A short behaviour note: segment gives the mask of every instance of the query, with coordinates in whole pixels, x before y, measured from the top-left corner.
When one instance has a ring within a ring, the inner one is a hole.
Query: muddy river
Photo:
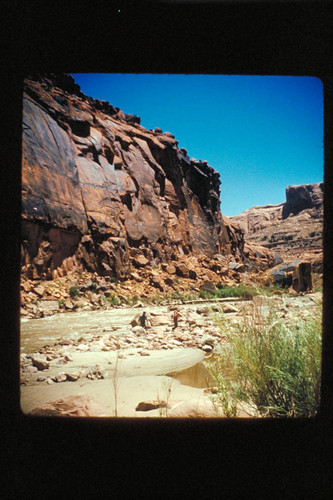
[[[47,345],[52,346],[61,339],[84,342],[88,342],[94,336],[99,335],[112,334],[112,336],[126,337],[129,331],[131,322],[142,309],[130,308],[120,309],[74,312],[62,313],[43,318],[35,319],[21,319],[20,346],[21,353],[30,354],[36,352],[41,348]],[[212,383],[203,360],[189,367],[168,374],[178,380],[182,385],[186,385],[197,388],[206,388]],[[166,306],[149,307],[150,313],[171,315]],[[196,305],[187,305],[185,308],[190,310],[196,308]],[[188,364],[184,358],[185,364]]]

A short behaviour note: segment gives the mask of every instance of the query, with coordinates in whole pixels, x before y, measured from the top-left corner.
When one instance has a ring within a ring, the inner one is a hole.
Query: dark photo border
[[[23,2],[5,0],[2,4],[2,104],[4,133],[2,145],[1,242],[2,340],[1,348],[2,432],[1,460],[7,469],[1,489],[3,498],[32,498],[58,496],[62,498],[217,498],[330,498],[333,492],[331,480],[333,357],[333,281],[332,228],[333,222],[332,111],[332,54],[330,39],[332,27],[332,3],[321,1],[281,2],[130,1],[81,3],[61,0],[51,3],[39,0]],[[322,80],[324,88],[324,298],[322,401],[319,416],[312,419],[164,419],[98,419],[34,418],[23,415],[19,405],[19,326],[20,254],[22,93],[24,76],[37,72],[67,72],[184,73],[315,76]]]

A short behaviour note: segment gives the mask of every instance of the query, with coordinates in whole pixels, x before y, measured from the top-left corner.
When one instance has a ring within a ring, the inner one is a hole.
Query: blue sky
[[[87,96],[107,101],[127,113],[140,116],[142,125],[148,129],[158,127],[175,135],[180,147],[185,147],[190,157],[204,160],[221,174],[221,209],[223,214],[229,216],[235,215],[255,205],[276,204],[285,202],[285,189],[288,185],[309,184],[323,181],[323,86],[319,79],[311,77],[268,76],[120,74],[71,74]]]

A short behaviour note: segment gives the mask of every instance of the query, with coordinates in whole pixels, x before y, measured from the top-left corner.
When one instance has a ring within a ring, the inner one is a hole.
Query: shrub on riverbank
[[[78,287],[74,285],[69,288],[69,294],[72,299],[76,300],[80,295],[80,293]]]
[[[294,317],[289,322],[278,317],[273,308],[266,305],[266,312],[256,306],[250,315],[244,315],[242,323],[237,326],[227,325],[222,312],[214,318],[226,338],[215,362],[209,364],[209,370],[215,382],[217,393],[213,397],[215,404],[221,408],[226,417],[234,417],[240,407],[244,404],[253,409],[256,415],[268,417],[311,417],[317,414],[320,402],[321,358],[321,305],[317,305],[315,313],[305,320],[301,317]]]
[[[257,288],[252,286],[248,286],[241,284],[237,286],[221,286],[214,291],[210,292],[211,291],[200,290],[199,297],[206,299],[225,298],[229,297],[232,298],[242,298],[246,300],[252,299],[254,295],[260,294],[260,290]]]

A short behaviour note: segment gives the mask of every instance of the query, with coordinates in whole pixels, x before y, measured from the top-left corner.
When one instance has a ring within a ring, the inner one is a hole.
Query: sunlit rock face
[[[220,175],[204,161],[191,160],[184,148],[178,149],[178,142],[173,135],[160,129],[148,130],[140,125],[140,118],[126,114],[108,103],[85,96],[70,75],[34,75],[25,80],[23,107],[22,192],[22,269],[31,278],[45,277],[50,278],[64,275],[69,271],[89,270],[104,275],[125,276],[133,265],[144,257],[152,265],[177,259],[190,254],[199,255],[230,254],[242,256],[244,242],[242,233],[236,226],[226,225],[220,211]]]
[[[312,262],[313,268],[316,272],[322,273],[323,248],[323,183],[293,186],[286,187],[286,201],[278,205],[255,206],[230,219],[242,229],[247,243],[263,245],[271,250],[287,261],[298,259]]]
[[[290,215],[297,215],[302,211],[306,209],[313,209],[318,211],[319,214],[322,209],[323,205],[323,183],[316,184],[294,186],[290,186],[286,188],[286,202],[284,205],[282,213],[283,218],[286,218]]]

